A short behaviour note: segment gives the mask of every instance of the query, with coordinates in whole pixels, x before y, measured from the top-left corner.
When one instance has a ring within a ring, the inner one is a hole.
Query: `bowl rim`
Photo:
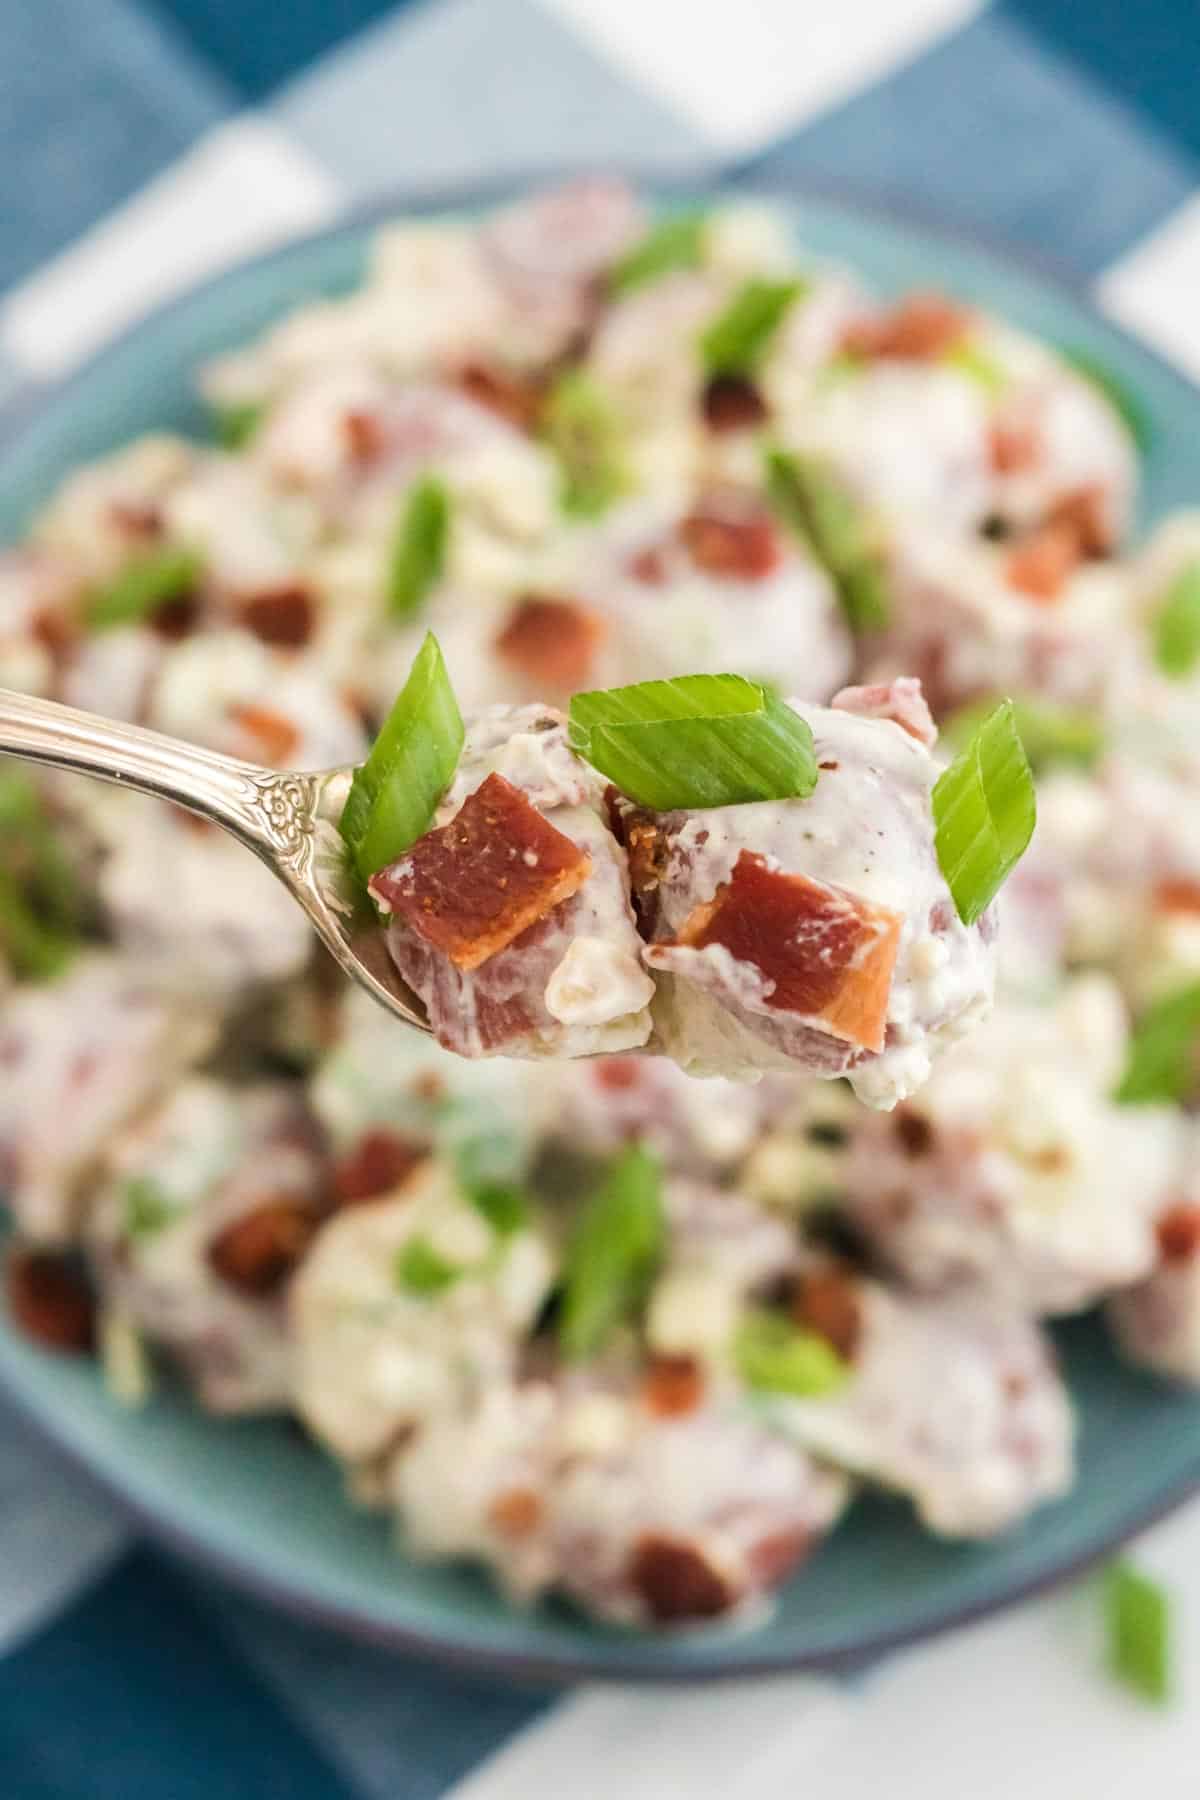
[[[69,1466],[79,1469],[163,1550],[301,1621],[334,1629],[359,1643],[421,1657],[461,1672],[558,1687],[591,1680],[676,1685],[730,1681],[786,1672],[845,1673],[864,1670],[893,1652],[963,1627],[1064,1584],[1103,1561],[1132,1537],[1172,1513],[1200,1490],[1200,1446],[1185,1470],[1069,1555],[987,1593],[826,1650],[780,1650],[748,1633],[738,1638],[738,1655],[711,1662],[673,1658],[670,1634],[653,1640],[661,1655],[653,1664],[624,1652],[620,1639],[589,1643],[585,1651],[538,1651],[470,1642],[470,1637],[374,1618],[347,1602],[315,1597],[282,1576],[265,1573],[251,1557],[216,1545],[208,1534],[153,1506],[92,1457],[66,1428],[0,1367],[0,1387],[15,1409]],[[393,220],[478,211],[578,175],[596,174],[595,166],[558,165],[512,172],[484,180],[381,191],[313,230],[294,232],[181,288],[123,325],[59,377],[21,381],[0,412],[0,484],[7,460],[41,421],[56,412],[144,332],[186,315],[228,284],[320,246],[361,236]],[[603,171],[627,178],[641,191],[667,203],[723,198],[820,205],[887,229],[913,232],[953,250],[979,255],[1057,294],[1193,398],[1200,415],[1200,383],[1129,327],[1099,311],[1087,280],[1049,256],[1014,246],[1000,236],[967,228],[897,193],[801,174],[702,167],[687,174],[619,165]]]

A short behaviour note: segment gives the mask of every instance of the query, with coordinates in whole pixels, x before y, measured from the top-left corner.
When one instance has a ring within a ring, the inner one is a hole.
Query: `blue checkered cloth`
[[[1190,0],[1007,0],[988,9],[966,0],[842,0],[836,9],[765,0],[719,8],[668,0],[292,0],[10,0],[0,7],[0,394],[54,374],[164,285],[375,192],[571,162],[711,169],[834,180],[912,203],[1065,262],[1186,358],[1200,353],[1187,276],[1200,274],[1200,107],[1195,70],[1200,14]],[[556,1695],[453,1674],[348,1643],[199,1580],[147,1546],[99,1494],[0,1409],[0,1796],[16,1800],[425,1800],[459,1786],[475,1800],[622,1792],[625,1800],[715,1791],[759,1797],[809,1788],[835,1800],[898,1784],[886,1748],[914,1708],[944,1729],[949,1661],[906,1694],[903,1670],[874,1727],[861,1713],[868,1701],[820,1683],[707,1701]],[[994,1645],[953,1651],[955,1666],[976,1657],[974,1683],[1036,1681],[1038,1644],[1028,1635],[997,1677]],[[1082,1710],[1022,1784],[1051,1773],[1056,1795],[1097,1726]],[[719,1748],[709,1726],[719,1704],[721,1739],[734,1746],[716,1775],[681,1772],[671,1740]],[[1169,1767],[1151,1754],[1160,1794],[1191,1794],[1197,1747]],[[964,1790],[950,1755],[921,1775],[922,1797]],[[853,1753],[815,1762],[849,1709],[859,1717]],[[978,1800],[1004,1759],[1005,1747],[968,1784]],[[789,1751],[763,1761],[763,1733]],[[640,1744],[617,1768],[608,1753]]]

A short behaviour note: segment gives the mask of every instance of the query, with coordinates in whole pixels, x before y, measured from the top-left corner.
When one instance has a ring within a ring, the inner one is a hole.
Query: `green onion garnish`
[[[426,1237],[413,1237],[396,1253],[393,1268],[396,1284],[418,1295],[429,1297],[439,1294],[458,1281],[464,1272],[461,1266],[451,1263],[438,1252]]]
[[[657,810],[697,809],[809,795],[817,784],[817,765],[810,727],[790,706],[766,693],[761,686],[736,675],[696,675],[574,695],[569,708],[569,738],[572,748],[637,804]]]
[[[723,311],[707,326],[700,338],[700,352],[708,375],[749,375],[754,373],[766,352],[774,335],[794,302],[808,290],[809,283],[799,278],[776,282],[756,278],[746,281]]]
[[[703,213],[685,213],[666,219],[651,229],[645,237],[619,260],[609,271],[606,286],[611,297],[623,296],[673,270],[697,268],[701,264],[707,220]]]
[[[988,715],[962,752],[937,780],[932,795],[937,858],[963,924],[971,925],[980,917],[1028,846],[1036,823],[1036,796],[1029,764],[1016,728],[1012,703],[1005,700]]]
[[[629,485],[623,454],[621,424],[605,392],[593,378],[578,370],[570,370],[558,379],[543,408],[542,427],[545,438],[559,462],[562,476],[561,503],[567,514],[589,519],[603,514]]]
[[[39,981],[50,979],[61,971],[77,947],[84,923],[85,901],[74,871],[64,854],[52,821],[46,815],[36,786],[22,770],[0,772],[0,948],[17,977]]]
[[[104,629],[142,622],[165,604],[183,597],[194,588],[202,573],[203,561],[194,550],[178,547],[169,547],[134,559],[106,586],[93,593],[87,606],[87,622],[94,629]]]
[[[387,578],[387,592],[390,612],[394,618],[407,619],[414,614],[444,573],[450,525],[450,497],[444,483],[435,477],[429,476],[417,481],[405,499],[390,548]]]
[[[144,1242],[156,1236],[177,1218],[180,1209],[159,1184],[147,1177],[135,1177],[126,1183],[123,1194],[123,1225],[126,1236],[137,1242]]]
[[[1106,739],[1104,724],[1098,715],[1084,708],[1067,706],[1029,697],[1018,697],[1011,701],[1015,725],[1032,769],[1037,771],[1050,765],[1064,763],[1084,768],[1093,766],[1105,749]],[[942,737],[953,748],[962,749],[998,703],[994,697],[967,704],[954,713],[942,726]]]
[[[1154,625],[1156,661],[1165,674],[1176,679],[1191,675],[1200,659],[1200,560],[1186,565],[1170,584]]]
[[[1148,1701],[1162,1705],[1170,1697],[1171,1616],[1169,1596],[1162,1585],[1143,1574],[1125,1558],[1110,1564],[1103,1574],[1103,1597],[1109,1668],[1115,1677]]]
[[[830,470],[818,460],[771,448],[766,455],[766,486],[769,503],[830,574],[849,625],[856,633],[885,628],[890,612],[886,573],[880,546],[869,517]]]
[[[741,1320],[734,1339],[734,1361],[740,1378],[751,1388],[806,1398],[823,1396],[844,1383],[848,1373],[847,1365],[824,1337],[796,1326],[782,1314],[755,1308]]]
[[[1186,1099],[1195,1086],[1200,1069],[1196,1054],[1200,1046],[1200,983],[1176,990],[1153,1003],[1140,1019],[1130,1041],[1125,1070],[1114,1096],[1119,1103],[1127,1105],[1178,1103]]]
[[[218,407],[215,412],[215,424],[217,438],[223,448],[232,451],[242,448],[252,439],[264,418],[266,408],[263,402],[249,401]]]
[[[527,1224],[530,1212],[528,1198],[519,1187],[504,1183],[490,1182],[468,1189],[468,1199],[499,1237],[512,1236]]]
[[[598,1350],[613,1328],[634,1314],[648,1292],[662,1253],[665,1232],[660,1165],[647,1151],[635,1144],[620,1155],[583,1211],[564,1260],[559,1326],[560,1342],[567,1357],[582,1358]]]
[[[941,359],[944,364],[957,370],[973,382],[990,398],[997,397],[1009,386],[1009,378],[1003,366],[983,348],[967,340],[955,344],[945,351]]]
[[[1059,345],[1056,350],[1061,359],[1098,390],[1121,419],[1137,448],[1146,451],[1153,435],[1149,414],[1144,404],[1122,379],[1118,377],[1090,352],[1082,349]]]
[[[356,770],[339,826],[363,882],[398,857],[428,829],[438,803],[454,775],[464,741],[464,727],[437,640],[429,633],[416,657],[406,683],[382,727],[365,762]]]

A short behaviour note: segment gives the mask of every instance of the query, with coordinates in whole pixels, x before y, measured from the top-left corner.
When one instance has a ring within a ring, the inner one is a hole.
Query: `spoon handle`
[[[139,727],[10,690],[0,689],[0,752],[97,778],[178,803],[231,832],[280,873],[298,874],[297,858],[307,856],[311,779],[294,773],[278,773]]]

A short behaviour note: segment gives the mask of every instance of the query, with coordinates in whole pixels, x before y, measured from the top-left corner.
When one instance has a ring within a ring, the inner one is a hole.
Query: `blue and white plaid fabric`
[[[1095,285],[1101,304],[1200,371],[1200,12],[1192,0],[840,0],[833,7],[783,0],[459,0],[280,0],[4,0],[0,5],[0,397],[58,373],[146,305],[216,267],[373,193],[571,162],[786,172],[893,194],[1064,262]],[[1182,1705],[1164,1719],[1144,1714],[1098,1678],[1081,1599],[1057,1597],[891,1661],[854,1687],[809,1677],[692,1693],[581,1690],[565,1697],[437,1671],[286,1620],[172,1566],[7,1414],[0,1413],[0,1795],[3,1800],[481,1800],[671,1800],[721,1794],[728,1800],[852,1800],[883,1790],[942,1800],[1134,1795],[1195,1796],[1200,1764],[1200,1512],[1185,1513],[1146,1542],[1144,1558],[1169,1576],[1180,1603]]]

